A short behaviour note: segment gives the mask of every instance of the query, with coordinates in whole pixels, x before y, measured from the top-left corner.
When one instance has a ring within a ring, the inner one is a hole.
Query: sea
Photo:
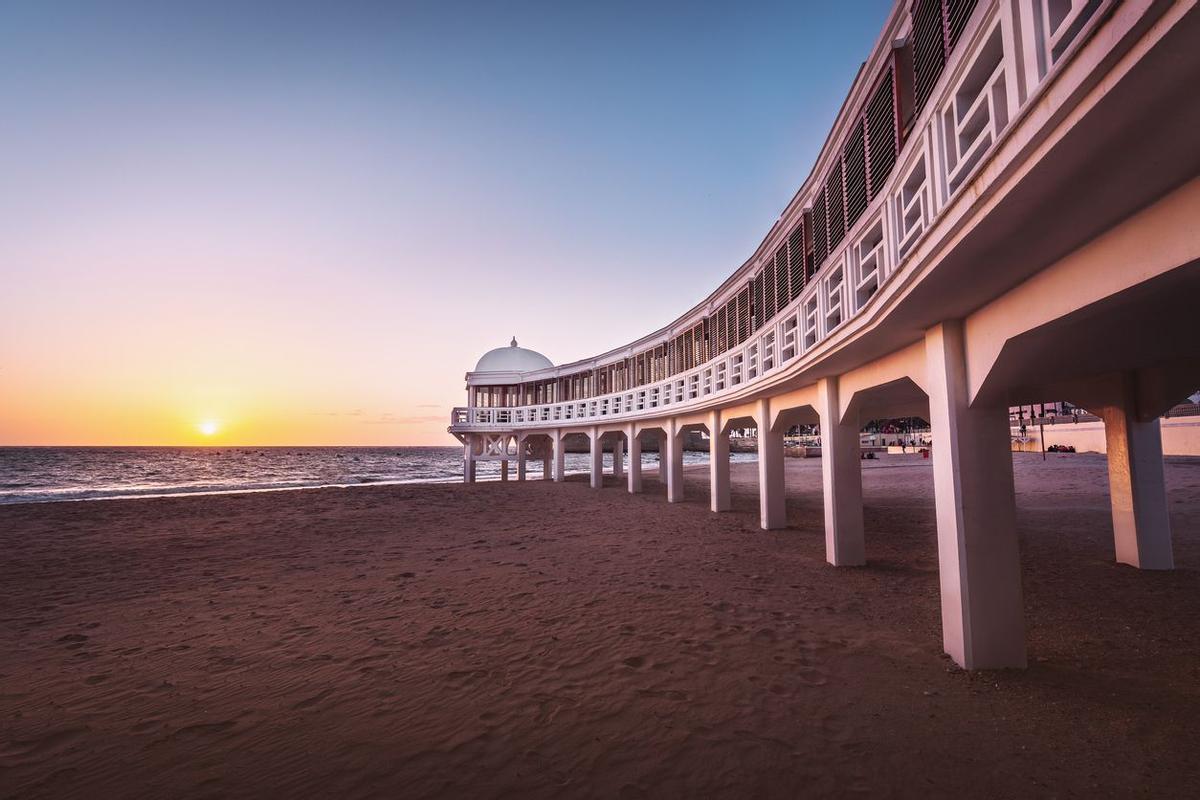
[[[0,447],[0,504],[52,502],[284,490],[319,487],[458,482],[462,480],[462,449],[458,447]],[[565,462],[568,475],[589,472],[589,457],[587,453],[567,453]],[[476,480],[500,480],[499,462],[478,462]],[[684,452],[684,464],[707,463],[707,452]],[[642,454],[643,468],[658,469],[657,453]],[[528,463],[528,478],[542,478],[542,461]],[[755,460],[754,454],[732,453],[731,461]],[[606,471],[611,468],[611,454],[604,454]],[[515,463],[509,476],[515,479]]]

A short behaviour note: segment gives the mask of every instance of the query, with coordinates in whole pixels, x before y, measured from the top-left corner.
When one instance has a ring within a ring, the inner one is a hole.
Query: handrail
[[[454,408],[450,430],[609,422],[697,404],[742,389],[813,352],[826,339],[874,304],[882,289],[903,266],[942,213],[987,162],[1017,118],[1040,96],[1040,91],[1101,22],[1114,1],[1071,0],[1067,13],[1055,19],[1050,0],[1019,0],[1016,10],[1023,24],[1014,24],[1009,2],[980,2],[905,142],[884,185],[797,296],[741,344],[693,368],[649,384],[590,398],[522,406]],[[776,222],[754,258],[772,251],[788,228]],[[824,174],[814,171],[796,198],[818,193]],[[573,364],[524,374],[528,381],[559,374]],[[717,291],[733,285],[732,280],[762,266],[752,258]],[[779,221],[803,208],[794,200]],[[608,353],[589,362],[600,366]],[[851,97],[858,97],[861,73]]]

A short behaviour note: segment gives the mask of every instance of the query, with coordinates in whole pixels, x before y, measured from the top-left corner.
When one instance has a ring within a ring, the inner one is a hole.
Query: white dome
[[[484,354],[479,360],[475,368],[474,372],[527,372],[552,367],[553,363],[545,356],[532,350],[519,347],[514,336],[509,346],[494,349]]]

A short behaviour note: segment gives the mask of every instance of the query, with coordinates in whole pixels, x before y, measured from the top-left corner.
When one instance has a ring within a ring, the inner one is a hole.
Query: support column
[[[509,475],[509,461],[507,458],[500,461],[500,480],[504,482],[508,481]]]
[[[613,475],[618,478],[622,477],[624,473],[624,441],[619,433],[614,441],[612,454],[613,460]]]
[[[1100,412],[1104,421],[1116,560],[1142,569],[1174,569],[1172,543],[1164,476],[1160,423],[1157,418],[1148,422],[1141,421],[1136,414],[1136,400],[1134,376],[1122,376],[1118,402],[1103,407]]]
[[[667,500],[671,503],[681,502],[683,498],[683,462],[682,437],[677,428],[676,420],[672,418],[667,421],[665,448],[660,445],[660,468],[664,473],[660,476],[665,479],[667,487]]]
[[[597,489],[602,488],[603,484],[603,451],[601,438],[596,428],[593,427],[590,433],[590,483],[592,488]]]
[[[823,485],[826,556],[828,563],[835,566],[856,566],[865,564],[865,545],[862,500],[862,470],[860,456],[859,423],[857,409],[852,411],[842,420],[838,376],[821,379],[818,383],[818,412],[820,419],[822,481]]]
[[[731,508],[730,488],[729,435],[723,428],[723,422],[719,410],[712,410],[709,415],[708,423],[710,438],[710,507],[713,512],[727,511]]]
[[[627,478],[628,493],[641,493],[642,487],[641,441],[636,434],[636,427],[632,424],[627,424],[626,434],[629,444],[630,460]]]
[[[760,505],[760,527],[765,530],[786,528],[786,501],[784,475],[784,435],[782,431],[772,431],[769,400],[764,398],[758,401],[756,415]]]
[[[471,484],[476,481],[476,469],[472,451],[473,447],[473,437],[468,436],[468,440],[464,445],[464,483]]]
[[[1021,583],[1009,423],[1006,407],[970,408],[962,321],[949,321],[928,330],[925,338],[933,442],[932,447],[944,650],[961,666],[968,669],[1025,667],[1026,660]]]
[[[517,479],[520,483],[527,480],[527,469],[526,446],[523,437],[518,439],[517,466]]]
[[[554,469],[554,480],[562,483],[565,479],[565,452],[564,437],[560,431],[555,431],[553,445]]]
[[[553,479],[552,460],[552,456],[548,454],[542,459],[543,463],[543,480],[549,481]]]

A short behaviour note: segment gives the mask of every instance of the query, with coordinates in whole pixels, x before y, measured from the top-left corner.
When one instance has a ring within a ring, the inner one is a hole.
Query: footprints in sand
[[[9,767],[46,761],[51,759],[89,731],[88,726],[78,726],[58,729],[33,738],[7,742],[0,746],[0,764]]]
[[[232,720],[224,720],[219,722],[207,723],[198,723],[185,726],[177,729],[168,736],[169,739],[174,739],[201,736],[220,734],[234,727],[237,723]]]
[[[292,706],[292,710],[301,710],[306,709],[319,703],[325,699],[333,693],[333,688],[327,688],[317,694],[302,700],[296,703]]]
[[[689,693],[678,690],[659,690],[643,688],[637,690],[638,696],[648,698],[663,699],[682,702],[690,699]]]
[[[633,656],[621,660],[623,664],[634,669],[640,669],[645,665],[646,659],[642,656]]]

